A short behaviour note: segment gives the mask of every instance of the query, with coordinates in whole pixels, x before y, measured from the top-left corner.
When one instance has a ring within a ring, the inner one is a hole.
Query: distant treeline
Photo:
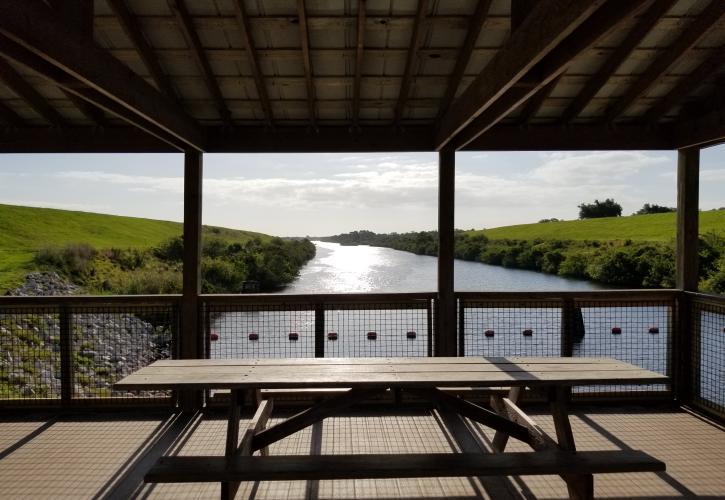
[[[675,286],[675,255],[673,243],[617,241],[530,240],[489,239],[483,233],[458,230],[455,235],[455,258],[512,268],[538,271],[562,276],[589,280],[611,285],[640,288],[667,288]],[[435,256],[438,252],[438,236],[436,231],[379,234],[369,231],[355,231],[322,239],[344,245],[366,245],[386,247],[418,254]],[[700,237],[700,290],[725,294],[725,237],[711,233]]]
[[[54,269],[85,289],[87,293],[148,294],[180,293],[182,289],[183,238],[179,236],[170,239],[153,248],[139,250],[114,248],[98,250],[87,244],[78,244],[57,248],[46,248],[39,251],[34,262],[42,269]],[[202,251],[202,293],[240,293],[245,283],[254,282],[262,292],[278,290],[295,279],[301,267],[315,255],[315,246],[308,240],[284,240],[276,237],[267,239],[253,238],[243,243],[228,241],[220,237],[204,237]]]

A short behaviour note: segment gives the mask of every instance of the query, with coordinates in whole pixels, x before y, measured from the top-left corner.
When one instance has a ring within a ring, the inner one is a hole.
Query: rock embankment
[[[156,360],[170,357],[171,331],[171,316],[166,314],[141,314],[100,306],[80,311],[76,310],[72,316],[74,397],[88,397],[122,395],[111,391],[112,384],[121,378]],[[0,397],[58,397],[60,393],[60,322],[58,314],[34,306],[0,310]],[[67,295],[82,293],[81,288],[65,280],[56,273],[31,273],[21,286],[11,291],[11,295],[28,296]]]

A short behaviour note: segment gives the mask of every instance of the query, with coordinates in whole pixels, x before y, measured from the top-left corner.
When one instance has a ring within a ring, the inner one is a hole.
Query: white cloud
[[[725,181],[725,169],[704,169],[700,171],[700,181],[711,181],[716,182]]]
[[[65,171],[57,174],[57,178],[70,179],[78,181],[125,185],[130,186],[135,190],[143,189],[150,192],[159,191],[178,193],[183,193],[183,177],[160,177],[129,175],[98,171]]]

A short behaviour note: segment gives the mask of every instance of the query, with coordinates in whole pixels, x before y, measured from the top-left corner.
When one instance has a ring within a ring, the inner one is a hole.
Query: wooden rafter
[[[353,102],[352,121],[355,128],[359,127],[359,121],[361,93],[362,66],[364,54],[364,46],[366,11],[366,0],[358,0],[357,24],[356,31],[355,75],[353,82]]]
[[[481,31],[483,25],[488,13],[490,6],[492,0],[479,0],[475,11],[471,19],[467,30],[466,37],[457,57],[454,69],[448,79],[446,86],[446,91],[441,101],[438,117],[442,116],[446,111],[453,100],[459,87]]]
[[[662,51],[660,56],[655,59],[645,72],[605,113],[605,122],[611,122],[615,120],[621,115],[658,80],[671,67],[683,58],[690,49],[694,47],[725,14],[725,3],[721,0],[713,0],[697,17],[694,21],[687,25],[684,31],[667,50]]]
[[[677,0],[656,0],[647,12],[643,14],[624,39],[609,56],[604,63],[564,111],[560,119],[561,123],[568,123],[578,116],[599,91],[607,82],[617,69],[648,34],[661,18]]]
[[[309,120],[313,128],[317,128],[315,106],[316,94],[315,90],[310,52],[309,33],[307,23],[307,17],[305,5],[305,0],[298,0],[297,6],[299,22],[300,40],[305,77],[308,105]]]
[[[19,126],[23,124],[23,121],[17,113],[7,106],[0,101],[0,122],[1,122],[7,125],[15,126]]]
[[[428,0],[418,0],[418,4],[407,56],[398,99],[394,112],[394,125],[399,127],[410,91],[410,87],[412,82],[414,62],[416,60],[418,48],[422,42],[423,23],[428,7]]]
[[[509,89],[487,109],[472,121],[470,125],[455,138],[452,143],[457,148],[461,148],[492,127],[524,102],[562,75],[574,60],[598,41],[610,33],[621,23],[634,16],[644,4],[646,0],[612,0],[598,10],[558,46],[539,61],[537,65],[531,68],[521,81],[526,81],[528,85],[520,85]]]
[[[57,126],[61,126],[66,124],[65,119],[48,103],[46,99],[24,80],[22,76],[6,61],[0,57],[0,78],[8,88],[23,99],[31,108],[52,125]]]
[[[162,69],[158,59],[155,55],[152,48],[144,36],[138,21],[128,8],[124,0],[106,0],[113,11],[125,34],[131,41],[138,55],[149,72],[157,87],[160,91],[172,99],[177,98],[169,79],[165,74]]]
[[[87,101],[86,101],[74,94],[62,88],[61,89],[62,92],[83,115],[96,126],[105,126],[107,122],[105,117],[103,111]]]
[[[644,116],[644,121],[652,123],[656,122],[674,107],[680,103],[690,94],[696,90],[706,82],[725,65],[725,45],[715,50],[712,54],[687,76],[682,78],[672,90],[666,95],[657,101]]]
[[[116,59],[103,50],[70,37],[48,9],[35,3],[22,0],[4,0],[0,5],[0,34],[61,72],[68,78],[65,89],[70,90],[75,86],[85,86],[128,110],[136,125],[149,124],[163,131],[188,147],[201,150],[204,146],[205,136],[201,128],[170,100]]]
[[[233,0],[238,27],[240,30],[246,46],[245,48],[248,54],[248,59],[252,72],[257,93],[261,102],[267,126],[273,126],[273,115],[271,106],[263,76],[259,63],[258,55],[255,46],[250,27],[249,17],[247,14],[242,0]]]
[[[677,149],[693,147],[704,147],[725,143],[725,94],[720,89],[725,88],[725,78],[717,78],[714,92],[705,98],[690,104],[681,112],[677,122],[672,125],[674,142]]]
[[[529,124],[534,116],[538,113],[546,99],[548,99],[560,80],[562,75],[560,75],[552,80],[546,85],[538,90],[532,97],[530,97],[524,106],[519,118],[519,124],[524,125]]]
[[[191,54],[197,64],[206,87],[215,102],[217,111],[223,123],[227,125],[231,125],[231,114],[225,102],[218,84],[205,53],[197,32],[196,32],[192,18],[187,8],[184,0],[167,0],[169,7],[177,19],[178,25],[190,47]]]
[[[458,99],[453,102],[449,110],[443,115],[435,141],[435,147],[439,150],[454,139],[458,134],[513,86],[554,48],[597,10],[605,1],[599,0],[584,3],[579,0],[541,0],[534,7],[530,15]]]

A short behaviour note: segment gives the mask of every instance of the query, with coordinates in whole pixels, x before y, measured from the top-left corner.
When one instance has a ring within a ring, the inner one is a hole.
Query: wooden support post
[[[573,353],[574,321],[574,300],[570,298],[564,298],[562,302],[561,317],[561,336],[560,355],[570,357]]]
[[[202,357],[204,345],[199,323],[199,295],[201,291],[201,258],[202,218],[202,198],[203,156],[201,152],[188,150],[185,154],[184,171],[184,244],[183,269],[182,324],[180,343],[181,359],[194,359]],[[187,393],[182,396],[182,406],[184,410],[189,410],[199,408],[202,402],[201,395]]]
[[[66,406],[70,404],[72,400],[74,391],[74,375],[72,325],[72,315],[68,306],[62,306],[59,312],[60,356],[61,384],[61,402],[62,406]]]
[[[315,304],[315,321],[314,325],[315,331],[315,357],[321,358],[325,358],[325,307],[323,303]]]
[[[684,291],[698,291],[698,230],[699,156],[699,147],[678,150],[677,207],[676,287]],[[674,390],[675,396],[682,404],[692,401],[693,388],[692,365],[693,349],[698,343],[693,341],[693,318],[691,300],[683,294],[678,298],[676,340],[673,344],[677,350],[673,370]]]
[[[698,220],[699,162],[699,147],[678,150],[677,211],[677,258],[676,282],[677,288],[687,291],[697,291],[698,283]]]
[[[454,214],[455,192],[455,153],[453,149],[447,148],[439,152],[439,176],[438,221],[439,242],[438,257],[438,298],[437,302],[435,356],[456,356],[456,304],[454,292]]]

